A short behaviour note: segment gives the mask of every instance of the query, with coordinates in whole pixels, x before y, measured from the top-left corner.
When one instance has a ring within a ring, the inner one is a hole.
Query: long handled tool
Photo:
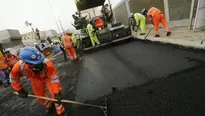
[[[95,105],[84,103],[75,101],[67,100],[61,100],[62,103],[68,103],[73,104],[86,106],[91,107],[100,108],[103,112],[105,116],[109,116],[108,115],[107,109],[108,111],[107,106],[107,101],[105,97],[105,104],[104,102],[105,106]],[[51,98],[40,96],[39,96],[28,94],[28,97],[38,98],[46,100],[51,100],[49,101],[57,102],[58,100]],[[14,91],[13,94],[18,95],[18,92]]]
[[[144,39],[146,40],[148,35],[149,35],[154,26],[152,24],[152,26],[147,34]]]

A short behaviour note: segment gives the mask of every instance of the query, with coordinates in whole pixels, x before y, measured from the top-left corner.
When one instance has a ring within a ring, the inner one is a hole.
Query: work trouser
[[[64,60],[68,59],[67,58],[66,52],[64,48],[60,46],[60,48],[64,56]]]
[[[72,47],[66,48],[65,49],[67,52],[71,60],[76,60],[77,59],[77,55],[75,50],[73,46]]]
[[[141,20],[140,21],[140,25],[141,33],[145,33],[145,28],[146,22],[146,18],[145,18]]]
[[[0,71],[0,77],[2,81],[4,87],[7,87],[9,84],[9,70],[7,69],[3,69],[1,70]]]
[[[153,18],[153,21],[154,27],[156,34],[159,34],[159,23],[161,23],[164,27],[166,31],[166,32],[170,32],[170,30],[166,21],[164,14],[162,14],[162,13],[158,15]]]
[[[31,79],[31,83],[33,91],[35,95],[40,96],[48,97],[47,93],[46,95],[46,90],[45,85],[46,85],[48,89],[51,96],[51,98],[55,99],[55,95],[54,92],[52,88],[53,88],[50,80],[48,79],[41,80],[39,79]],[[50,100],[46,100],[38,98],[38,101],[48,109],[52,107],[52,102]],[[55,103],[56,111],[58,115],[62,114],[66,111],[65,110],[62,104],[59,104]]]
[[[89,34],[90,38],[93,48],[95,45],[96,42],[99,46],[100,43],[96,35],[97,34],[90,34],[90,36]]]

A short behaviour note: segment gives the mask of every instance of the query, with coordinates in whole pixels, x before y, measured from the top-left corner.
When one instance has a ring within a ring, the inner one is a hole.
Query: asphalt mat
[[[107,46],[95,50],[87,51],[86,53],[80,61],[73,63],[63,60],[63,55],[59,55],[52,59],[54,61],[58,71],[62,85],[63,91],[63,98],[66,99],[75,100],[93,104],[103,105],[105,96],[107,99],[109,116],[205,116],[204,107],[205,95],[203,91],[204,87],[205,67],[204,63],[205,57],[204,52],[192,50],[193,49],[182,49],[174,46],[158,44],[154,44],[150,42],[134,41],[129,41],[121,43]],[[12,90],[10,87],[0,91],[0,112],[1,116],[44,116],[45,112],[43,108],[35,99],[31,98],[21,99],[12,94]],[[68,104],[64,104],[68,116],[103,116],[103,112],[97,108],[87,107]],[[31,91],[30,83],[26,80],[22,80],[22,83],[26,90]],[[56,115],[55,110],[52,115]]]

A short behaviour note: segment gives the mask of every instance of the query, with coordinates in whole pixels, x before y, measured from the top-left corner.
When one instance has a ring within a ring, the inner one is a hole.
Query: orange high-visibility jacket
[[[62,40],[62,41],[64,48],[69,48],[73,47],[72,38],[70,36],[66,35]]]
[[[0,70],[7,69],[8,68],[8,64],[6,62],[5,57],[0,57]]]
[[[159,17],[157,16],[162,13],[160,10],[154,7],[151,7],[148,11],[147,16],[149,20],[149,21],[153,21],[154,16],[155,17]]]
[[[95,20],[95,24],[97,28],[104,28],[104,23],[102,19],[98,17],[96,17]]]
[[[5,61],[6,60],[8,65],[11,67],[12,67],[20,60],[17,56],[13,55],[9,55],[8,57],[5,57]]]
[[[48,78],[51,81],[52,85],[53,92],[56,94],[60,92],[58,91],[61,91],[60,81],[59,80],[59,76],[57,74],[56,69],[54,65],[50,59],[45,58],[43,62],[46,64],[46,65],[43,71],[37,74],[33,72],[29,65],[22,61],[21,60],[16,63],[12,69],[11,73],[10,74],[10,81],[13,88],[17,91],[22,89],[22,87],[20,81],[20,77],[24,76],[28,78],[32,81],[38,80],[43,81],[47,80]]]

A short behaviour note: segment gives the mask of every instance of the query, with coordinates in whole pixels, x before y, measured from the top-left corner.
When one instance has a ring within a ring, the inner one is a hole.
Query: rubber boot
[[[171,34],[170,30],[169,32],[167,32],[166,36],[172,35]]]
[[[160,35],[158,34],[156,34],[155,37],[160,37]]]

